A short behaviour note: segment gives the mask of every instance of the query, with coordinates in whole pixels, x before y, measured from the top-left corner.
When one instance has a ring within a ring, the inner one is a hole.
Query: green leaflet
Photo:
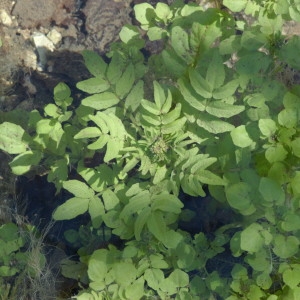
[[[84,57],[85,64],[89,71],[93,76],[103,78],[105,74],[107,66],[106,64],[100,56],[96,53],[92,51],[88,50],[84,50],[82,53],[83,59]]]
[[[261,233],[263,231],[263,227],[260,224],[254,223],[252,224],[242,231],[241,236],[241,249],[249,252],[252,253],[258,252],[263,246],[264,244],[264,239]]]
[[[129,64],[126,68],[119,80],[117,81],[116,86],[116,94],[121,98],[125,97],[130,91],[135,81],[135,73],[133,64]]]
[[[178,214],[181,212],[181,208],[183,207],[183,203],[175,196],[170,194],[159,194],[161,195],[156,195],[153,197],[152,198],[152,203],[151,207],[152,211],[159,210],[167,212],[170,212]]]
[[[231,11],[235,12],[239,12],[243,10],[245,7],[247,3],[247,0],[224,0],[223,3],[226,7],[228,7]]]
[[[90,200],[89,198],[85,198],[73,197],[68,200],[63,204],[58,207],[53,214],[53,218],[56,220],[69,220],[74,218],[81,214],[85,213],[88,209]]]
[[[221,87],[223,85],[225,78],[225,71],[223,61],[221,56],[219,53],[218,49],[212,49],[213,53],[211,60],[209,64],[206,76],[206,80],[207,82],[214,90]]]
[[[190,64],[192,62],[193,58],[193,57],[190,52],[189,38],[188,34],[184,29],[179,26],[176,26],[172,28],[171,33],[171,42],[177,55],[183,59],[186,63],[186,64]]]
[[[104,93],[96,94],[92,95],[87,97],[82,100],[82,104],[86,106],[91,107],[97,110],[103,110],[108,108],[114,106],[119,103],[120,100],[119,99],[114,93],[110,92],[102,92]]]
[[[208,99],[212,97],[213,86],[195,70],[194,69],[190,69],[189,71],[189,75],[190,81],[192,86],[198,94],[205,98],[209,98]]]
[[[234,126],[231,124],[223,121],[216,117],[203,113],[198,113],[197,116],[197,121],[196,121],[199,126],[211,133],[212,133],[216,134],[230,131],[234,129]]]
[[[180,78],[178,81],[179,88],[183,96],[183,100],[185,104],[185,105],[189,105],[196,109],[200,111],[204,111],[205,109],[205,103],[203,98],[201,99],[195,92],[187,80]]]
[[[147,226],[149,230],[160,242],[164,243],[166,238],[167,232],[168,230],[164,220],[162,212],[157,210],[158,211],[153,211],[149,216],[147,220]]]
[[[30,170],[32,166],[37,166],[42,158],[42,153],[38,151],[24,151],[24,152],[15,157],[9,164],[12,169],[13,173],[17,175],[21,175],[26,173]]]
[[[78,82],[76,85],[77,88],[81,90],[90,94],[100,93],[105,91],[109,89],[110,88],[110,84],[105,80],[101,78],[97,77],[93,78]]]
[[[107,147],[104,159],[105,163],[117,157],[120,151],[123,147],[126,134],[124,126],[121,120],[112,113],[107,114],[102,112],[97,112],[96,115],[90,115],[89,118],[96,123],[99,127],[91,127],[84,129],[75,136],[74,138],[78,139],[83,138],[99,137],[96,141],[88,145],[88,148],[95,150],[103,148],[106,144]]]
[[[74,139],[78,139],[93,138],[97,137],[101,135],[101,132],[99,128],[97,127],[88,127],[83,129],[78,133],[74,136]]]
[[[209,101],[206,105],[205,110],[210,114],[220,118],[229,118],[240,113],[245,110],[245,107],[242,105],[234,105],[230,104],[220,101]]]
[[[27,150],[27,146],[28,144],[23,139],[25,132],[21,126],[11,123],[7,122],[3,122],[0,126],[0,149],[1,149],[11,154],[17,154],[23,152]]]
[[[103,200],[105,209],[108,210],[114,209],[119,203],[120,201],[116,194],[110,190],[108,189],[104,191],[102,195]]]
[[[99,228],[102,223],[102,216],[104,215],[105,211],[104,212],[104,207],[100,199],[96,196],[90,199],[89,204],[88,211],[91,218],[93,228]]]
[[[141,239],[141,234],[145,226],[150,215],[152,211],[150,207],[148,206],[144,207],[141,212],[139,212],[137,217],[135,221],[134,228],[134,234],[137,241],[140,241]]]
[[[236,183],[229,186],[225,189],[227,200],[231,207],[238,210],[242,212],[247,210],[253,206],[252,202],[251,193],[251,186],[244,182],[238,182],[240,183]]]
[[[131,218],[133,214],[138,213],[143,209],[146,207],[150,205],[150,196],[148,192],[146,191],[144,191],[129,199],[129,202],[120,213],[120,218],[126,220]]]
[[[76,180],[68,180],[70,181],[66,181],[63,183],[63,187],[70,192],[75,196],[79,198],[92,198],[94,195],[94,191],[90,188],[84,183],[80,181]]]
[[[71,97],[71,91],[69,87],[64,83],[60,82],[62,83],[59,83],[55,86],[53,94],[54,94],[54,100],[56,104],[64,109],[66,109],[67,106],[71,105],[71,104],[73,100]]]
[[[253,141],[249,135],[249,133],[248,133],[245,125],[241,125],[241,126],[234,128],[230,133],[233,143],[237,146],[243,148],[247,147],[253,144]]]

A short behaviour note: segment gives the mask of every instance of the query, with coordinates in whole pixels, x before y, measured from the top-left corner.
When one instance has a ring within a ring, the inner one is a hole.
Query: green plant
[[[89,286],[77,295],[77,299],[247,299],[299,299],[299,232],[300,228],[299,205],[299,162],[300,156],[299,113],[300,91],[298,86],[285,86],[277,77],[286,64],[299,72],[298,50],[300,37],[285,40],[280,33],[284,20],[298,20],[297,6],[294,1],[283,1],[281,6],[272,1],[223,1],[223,5],[236,12],[243,11],[254,18],[250,25],[242,18],[236,20],[231,12],[214,8],[205,11],[199,6],[176,1],[170,6],[159,2],[155,8],[146,3],[136,5],[134,10],[141,27],[125,26],[120,33],[121,42],[112,45],[108,64],[94,52],[83,51],[84,62],[93,77],[77,83],[77,88],[88,94],[78,105],[73,104],[70,90],[63,82],[54,88],[54,103],[46,105],[42,115],[36,109],[17,121],[14,114],[3,114],[0,126],[0,148],[15,156],[10,164],[14,174],[24,174],[30,170],[38,172],[41,167],[48,173],[48,180],[55,183],[58,190],[65,189],[74,195],[54,211],[54,220],[70,220],[84,213],[90,214],[91,224],[80,229],[79,233],[67,232],[66,237],[78,245],[80,261],[64,260],[62,273]],[[181,228],[180,219],[190,220],[179,191],[188,196],[204,197],[206,185],[212,197],[212,207],[222,206],[235,213],[234,219],[210,233],[203,230],[193,235]],[[145,58],[141,51],[145,43],[139,29],[144,30],[150,42],[161,41],[164,46],[161,52]],[[216,266],[213,271],[208,266],[223,254],[234,259],[234,266],[223,272]],[[98,249],[102,229],[107,229],[117,238],[119,243]]]
[[[1,260],[0,263],[0,273],[1,280],[0,282],[1,300],[17,299],[25,299],[29,294],[32,299],[36,299],[39,297],[43,297],[47,294],[42,291],[43,286],[49,293],[49,286],[53,277],[50,270],[47,270],[45,257],[43,253],[43,237],[37,235],[36,229],[24,224],[23,231],[15,223],[6,223],[0,227]]]

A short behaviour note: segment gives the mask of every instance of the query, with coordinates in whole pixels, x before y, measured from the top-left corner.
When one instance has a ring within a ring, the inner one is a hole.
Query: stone
[[[23,0],[17,2],[12,11],[12,14],[17,17],[20,26],[24,28],[38,28],[39,26],[48,27],[54,22],[57,25],[68,25],[71,21],[72,17],[72,13],[75,8],[75,4],[73,0],[39,0],[38,2],[35,0]]]
[[[85,28],[88,34],[89,43],[87,44],[94,45],[95,50],[102,52],[105,52],[110,43],[118,39],[118,35],[123,25],[131,23],[130,15],[131,9],[129,5],[129,1],[124,1],[118,2],[110,0],[88,0],[85,7],[84,6],[83,12],[86,18]]]

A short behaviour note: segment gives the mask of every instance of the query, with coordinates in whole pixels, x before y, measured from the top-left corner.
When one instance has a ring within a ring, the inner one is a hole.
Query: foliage
[[[15,156],[10,164],[13,172],[18,175],[43,167],[48,172],[48,180],[55,183],[57,190],[64,189],[74,195],[54,211],[54,220],[69,220],[86,213],[90,216],[91,224],[78,232],[66,232],[67,238],[79,247],[80,261],[64,260],[63,275],[83,281],[89,288],[80,292],[76,299],[185,299],[299,299],[300,175],[299,169],[300,149],[299,111],[300,91],[298,85],[286,86],[277,78],[284,73],[286,65],[299,71],[299,37],[286,38],[280,34],[284,20],[300,20],[296,1],[288,0],[277,2],[252,0],[222,1],[227,10],[213,9],[204,10],[199,6],[176,1],[170,6],[159,2],[155,8],[146,3],[135,5],[134,12],[141,26],[125,26],[120,33],[121,42],[113,44],[107,62],[95,53],[87,50],[82,53],[85,63],[92,77],[77,83],[77,88],[85,94],[79,105],[73,103],[70,89],[62,82],[54,88],[54,103],[46,105],[42,114],[35,109],[20,119],[4,114],[0,126],[0,148]],[[225,206],[239,216],[210,233],[203,230],[193,234],[180,228],[180,219],[189,218],[181,196],[206,197],[205,186],[213,197],[211,202]],[[121,243],[100,248],[94,244],[102,229],[110,232]],[[144,30],[149,43],[162,42],[163,50],[146,58],[141,50],[146,43],[139,29]],[[222,272],[215,262],[220,255],[233,258],[234,265]],[[232,13],[241,11],[253,17],[252,25]],[[213,270],[208,266],[214,262]]]
[[[29,228],[24,228],[24,232],[21,232],[17,225],[13,223],[6,223],[0,227],[0,245],[1,243],[0,275],[1,279],[0,284],[1,299],[6,300],[20,298],[20,295],[24,296],[35,293],[39,293],[39,290],[33,290],[33,284],[29,284],[37,280],[41,275],[41,271],[46,278],[46,273],[44,273],[45,264],[46,260],[44,255],[42,253],[41,245],[36,235],[35,228],[27,227]]]

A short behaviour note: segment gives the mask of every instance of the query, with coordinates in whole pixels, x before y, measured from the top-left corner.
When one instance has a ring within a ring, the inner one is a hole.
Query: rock
[[[17,2],[13,9],[12,14],[18,18],[19,25],[24,28],[37,28],[40,26],[49,27],[51,23],[55,23],[57,25],[63,25],[68,26],[69,23],[72,22],[72,13],[75,9],[75,1],[71,0],[50,0],[52,1],[44,0],[39,0],[38,2],[35,0],[23,0]]]
[[[59,33],[56,29],[52,29],[47,35],[47,37],[50,41],[51,40],[54,45],[58,45],[61,41],[62,40],[62,36],[60,32]]]
[[[2,9],[0,11],[0,23],[1,23],[6,26],[11,26],[12,24],[12,20],[8,13],[7,14],[6,10]]]
[[[39,64],[42,69],[44,69],[47,63],[47,52],[52,51],[50,52],[54,51],[55,47],[52,41],[47,38],[44,34],[38,32],[34,32],[33,36],[32,37],[33,41],[39,56]]]
[[[94,50],[97,50],[101,52],[104,52],[112,41],[118,40],[118,34],[121,29],[123,25],[131,23],[130,15],[131,9],[129,5],[130,0],[118,2],[110,0],[88,0],[86,5],[83,10],[83,12],[86,18],[85,28],[88,34],[88,39],[87,43],[89,46],[92,45]]]

